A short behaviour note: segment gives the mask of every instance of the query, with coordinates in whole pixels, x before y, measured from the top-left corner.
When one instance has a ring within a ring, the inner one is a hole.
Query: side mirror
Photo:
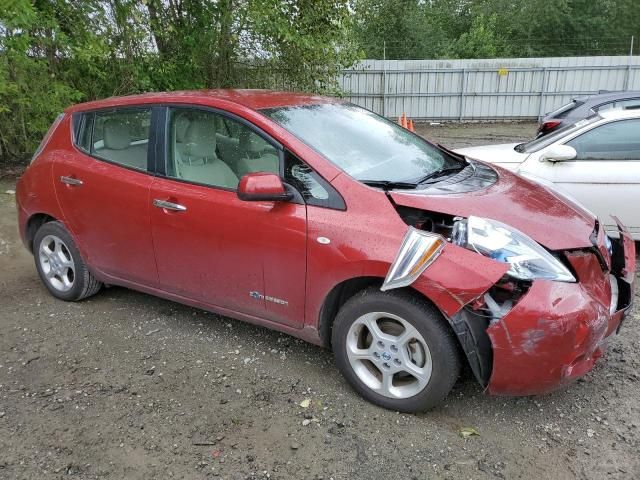
[[[248,174],[242,177],[237,188],[237,196],[244,201],[285,201],[292,199],[292,194],[287,191],[279,176],[273,173],[259,172]]]
[[[549,147],[543,154],[541,158],[542,161],[547,160],[545,161],[555,162],[574,160],[577,156],[577,151],[572,147],[567,145],[563,145],[557,144]]]

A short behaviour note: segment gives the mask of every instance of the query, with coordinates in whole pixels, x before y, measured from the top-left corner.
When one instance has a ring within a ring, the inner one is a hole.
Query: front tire
[[[53,296],[59,299],[67,301],[78,301],[93,295],[101,289],[102,285],[89,271],[78,250],[71,236],[61,222],[55,221],[43,224],[38,230],[34,238],[33,249],[36,267],[42,281]]]
[[[365,398],[375,404],[393,410],[412,413],[428,410],[441,403],[453,387],[460,373],[461,364],[454,334],[439,311],[425,299],[407,291],[382,292],[376,288],[369,288],[357,294],[346,302],[340,310],[334,323],[332,335],[332,345],[338,367],[350,385]]]

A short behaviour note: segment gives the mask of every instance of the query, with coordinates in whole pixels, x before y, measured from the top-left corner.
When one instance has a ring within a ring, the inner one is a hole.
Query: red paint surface
[[[498,182],[486,189],[471,193],[454,195],[427,196],[416,193],[393,192],[393,198],[400,205],[467,217],[471,215],[475,215],[500,221],[516,228],[550,249],[555,250],[591,247],[590,236],[594,229],[595,219],[587,214],[558,199],[553,193],[535,183],[496,166],[500,178]]]
[[[259,172],[245,175],[240,180],[238,187],[238,196],[242,198],[256,198],[278,196],[283,197],[286,193],[284,186],[279,176],[273,173]]]
[[[624,314],[622,310],[610,315],[611,290],[608,274],[604,275],[595,255],[591,253],[574,252],[568,255],[568,259],[578,276],[579,283],[535,281],[529,291],[507,315],[490,326],[488,331],[493,347],[493,371],[487,391],[494,394],[517,395],[541,394],[557,389],[591,370],[604,349],[606,338],[616,331]]]
[[[188,209],[184,212],[165,211],[159,208],[151,208],[151,228],[161,289],[209,304],[301,327],[304,316],[305,256],[306,243],[305,206],[283,202],[246,202],[239,199],[234,191],[216,189],[165,178],[155,178],[151,190],[151,197],[180,204]],[[288,307],[249,296],[252,292],[287,300]]]
[[[97,160],[77,150],[71,143],[70,114],[65,117],[45,149],[19,181],[17,191],[20,231],[24,239],[28,219],[39,212],[63,221],[76,240],[82,254],[98,278],[280,330],[319,344],[319,316],[328,294],[342,282],[358,277],[384,278],[407,229],[383,191],[360,184],[255,109],[277,106],[337,101],[317,96],[261,91],[199,91],[122,97],[74,106],[66,112],[118,106],[162,103],[204,105],[239,115],[274,138],[317,171],[339,191],[348,207],[343,211],[286,202],[241,201],[235,192],[145,174]],[[608,273],[603,272],[592,254],[575,253],[569,259],[579,278],[579,284],[537,281],[513,309],[487,330],[494,347],[494,368],[488,390],[493,393],[524,394],[548,391],[589,370],[601,352],[602,340],[616,328],[624,312],[610,316]],[[517,228],[553,250],[589,247],[595,220],[557,199],[544,188],[499,169],[499,182],[487,189],[464,195],[430,196],[393,192],[394,201],[402,205],[461,216],[476,215],[497,219]],[[508,266],[448,243],[439,257],[411,287],[429,298],[448,317],[483,294],[503,276]],[[624,273],[630,280],[635,274],[634,244],[623,235],[627,260]],[[185,212],[175,212],[151,206],[155,198],[185,205]],[[70,187],[59,182],[61,174],[83,179],[83,186]],[[331,243],[317,241],[325,236]]]

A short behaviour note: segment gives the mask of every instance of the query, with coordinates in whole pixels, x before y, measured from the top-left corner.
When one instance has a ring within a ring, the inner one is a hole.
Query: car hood
[[[470,158],[492,163],[521,163],[530,155],[526,153],[520,153],[514,150],[514,147],[519,143],[511,143],[509,144],[504,144],[480,146],[456,149],[455,152]]]
[[[397,205],[457,216],[467,217],[472,215],[497,220],[512,226],[526,234],[550,250],[559,250],[592,247],[590,237],[595,228],[595,217],[567,203],[556,193],[539,184],[512,173],[505,169],[493,166],[498,178],[491,186],[468,193],[441,195],[435,195],[415,190],[394,190],[389,193]]]

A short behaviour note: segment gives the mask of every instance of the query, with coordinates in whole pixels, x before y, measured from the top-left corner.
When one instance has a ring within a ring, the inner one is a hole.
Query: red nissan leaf
[[[634,299],[635,244],[621,223],[618,238],[608,238],[599,220],[579,205],[548,188],[488,164],[470,160],[428,141],[369,111],[337,99],[281,92],[229,90],[145,94],[86,103],[69,108],[54,122],[17,187],[20,232],[46,288],[57,298],[74,302],[98,293],[103,286],[119,285],[272,328],[334,350],[337,365],[350,385],[368,400],[383,407],[406,412],[426,410],[441,402],[452,388],[465,362],[485,390],[492,394],[525,395],[549,392],[588,372],[602,353],[606,338],[617,332]]]

